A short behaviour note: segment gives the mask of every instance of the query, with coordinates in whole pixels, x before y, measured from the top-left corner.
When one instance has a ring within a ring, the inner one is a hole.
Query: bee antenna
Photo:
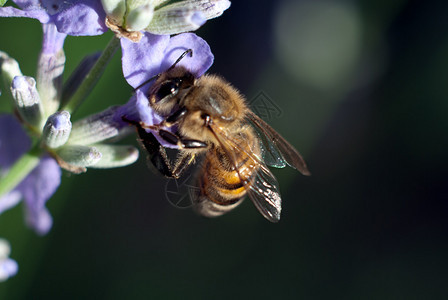
[[[193,50],[191,49],[187,49],[189,50],[184,51],[180,56],[174,63],[167,71],[169,71],[176,67],[177,64],[188,54],[190,54],[190,57],[194,56],[193,55]]]
[[[153,80],[159,77],[161,75],[159,74],[156,75],[145,81],[141,84],[135,88],[134,87],[134,92],[138,89],[147,84]]]
[[[187,50],[183,52],[180,56],[173,64],[173,65],[168,68],[165,72],[167,72],[171,70],[176,67],[177,64],[189,53],[191,58],[193,55],[193,50],[191,49],[187,49]],[[153,80],[158,78],[161,74],[161,73],[158,74],[145,81],[134,89],[134,91],[135,91]]]

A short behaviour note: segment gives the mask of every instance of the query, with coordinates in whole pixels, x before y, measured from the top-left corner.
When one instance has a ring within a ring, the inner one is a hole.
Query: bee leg
[[[195,155],[191,153],[181,152],[173,165],[167,154],[165,149],[158,141],[152,133],[147,133],[143,128],[139,127],[138,132],[141,139],[141,143],[148,153],[148,161],[150,167],[155,169],[165,177],[174,178],[176,179],[180,177],[187,168],[189,166],[194,162]]]
[[[148,133],[143,127],[137,126],[138,134],[140,138],[140,142],[145,149],[148,153],[148,166],[154,168],[161,174],[166,177],[173,177],[172,165],[164,147],[163,147],[152,133]]]
[[[189,166],[194,163],[195,157],[195,155],[191,153],[185,152],[181,152],[175,163],[173,167],[173,171],[172,173],[174,178],[179,178],[187,168]]]
[[[185,148],[190,149],[201,148],[205,148],[209,145],[201,141],[192,139],[183,139],[177,135],[165,130],[161,129],[160,128],[158,132],[160,136],[160,137],[170,144],[175,145],[182,149]]]
[[[179,122],[182,117],[188,112],[187,108],[183,107],[184,108],[179,109],[170,115],[164,120],[162,121],[161,125],[163,126],[170,127]]]

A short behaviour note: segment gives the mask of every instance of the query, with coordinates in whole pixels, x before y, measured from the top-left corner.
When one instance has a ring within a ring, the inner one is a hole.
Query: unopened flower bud
[[[93,147],[84,146],[76,145],[66,145],[57,150],[57,155],[66,163],[73,166],[80,167],[88,167],[93,165],[97,163],[101,159],[102,155],[97,148]]]
[[[107,139],[113,138],[125,131],[132,129],[124,123],[116,119],[117,118],[116,113],[119,108],[120,107],[117,106],[111,107],[99,113],[87,117],[74,123],[73,126],[72,133],[68,142],[70,144],[88,145],[101,142]]]
[[[49,117],[44,127],[42,138],[43,143],[50,148],[57,148],[65,144],[69,138],[72,126],[70,119],[70,115],[66,110],[61,112],[57,112]]]
[[[43,107],[42,107],[39,94],[36,88],[36,82],[33,77],[23,76],[17,76],[12,80],[11,87],[11,92],[17,109],[23,120],[29,124],[40,129],[43,116]]]
[[[126,10],[126,1],[124,0],[101,0],[104,9],[107,15],[114,20],[118,22],[123,19],[124,14],[125,16]],[[116,25],[122,25],[122,23],[120,23]]]
[[[138,159],[139,155],[138,149],[132,146],[122,145],[108,145],[98,144],[94,146],[102,153],[102,158],[96,164],[91,167],[96,168],[110,168],[121,167],[129,165],[133,163]]]
[[[154,14],[154,6],[150,4],[147,4],[131,11],[128,16],[126,20],[126,29],[130,31],[139,31],[144,29],[148,26],[152,19]]]
[[[13,79],[14,77],[23,75],[20,69],[19,65],[17,61],[11,58],[4,52],[0,51],[0,72],[3,78],[5,85],[5,87],[10,87]]]

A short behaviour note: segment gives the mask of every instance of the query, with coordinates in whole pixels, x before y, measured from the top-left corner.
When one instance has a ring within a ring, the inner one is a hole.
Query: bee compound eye
[[[174,80],[170,80],[161,84],[160,88],[157,90],[156,95],[156,102],[157,102],[163,99],[168,96],[173,96],[177,94],[179,89],[179,82]]]

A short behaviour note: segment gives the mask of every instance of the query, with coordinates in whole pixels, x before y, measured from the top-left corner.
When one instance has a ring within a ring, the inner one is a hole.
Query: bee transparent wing
[[[218,128],[212,125],[210,128],[219,142],[221,146],[225,151],[229,159],[232,163],[240,178],[243,181],[235,162],[239,152],[243,153],[248,156],[259,165],[259,167],[250,182],[245,185],[246,192],[251,200],[262,215],[268,220],[274,223],[280,221],[281,205],[281,198],[278,183],[275,177],[263,161],[253,153],[249,153],[230,137]]]
[[[260,141],[260,147],[262,158],[267,165],[272,167],[279,168],[284,168],[287,164],[283,158],[281,154],[273,144],[268,141],[266,137],[257,127],[253,126],[255,129],[256,134],[257,134]]]
[[[304,160],[298,151],[268,124],[251,111],[247,112],[247,117],[258,133],[263,154],[268,165],[275,167],[284,167],[286,164],[300,171],[304,175],[311,175]]]
[[[280,220],[281,208],[281,198],[278,183],[275,177],[267,167],[262,166],[256,174],[253,182],[247,190],[248,195],[256,207],[263,216],[270,221],[275,223]]]

